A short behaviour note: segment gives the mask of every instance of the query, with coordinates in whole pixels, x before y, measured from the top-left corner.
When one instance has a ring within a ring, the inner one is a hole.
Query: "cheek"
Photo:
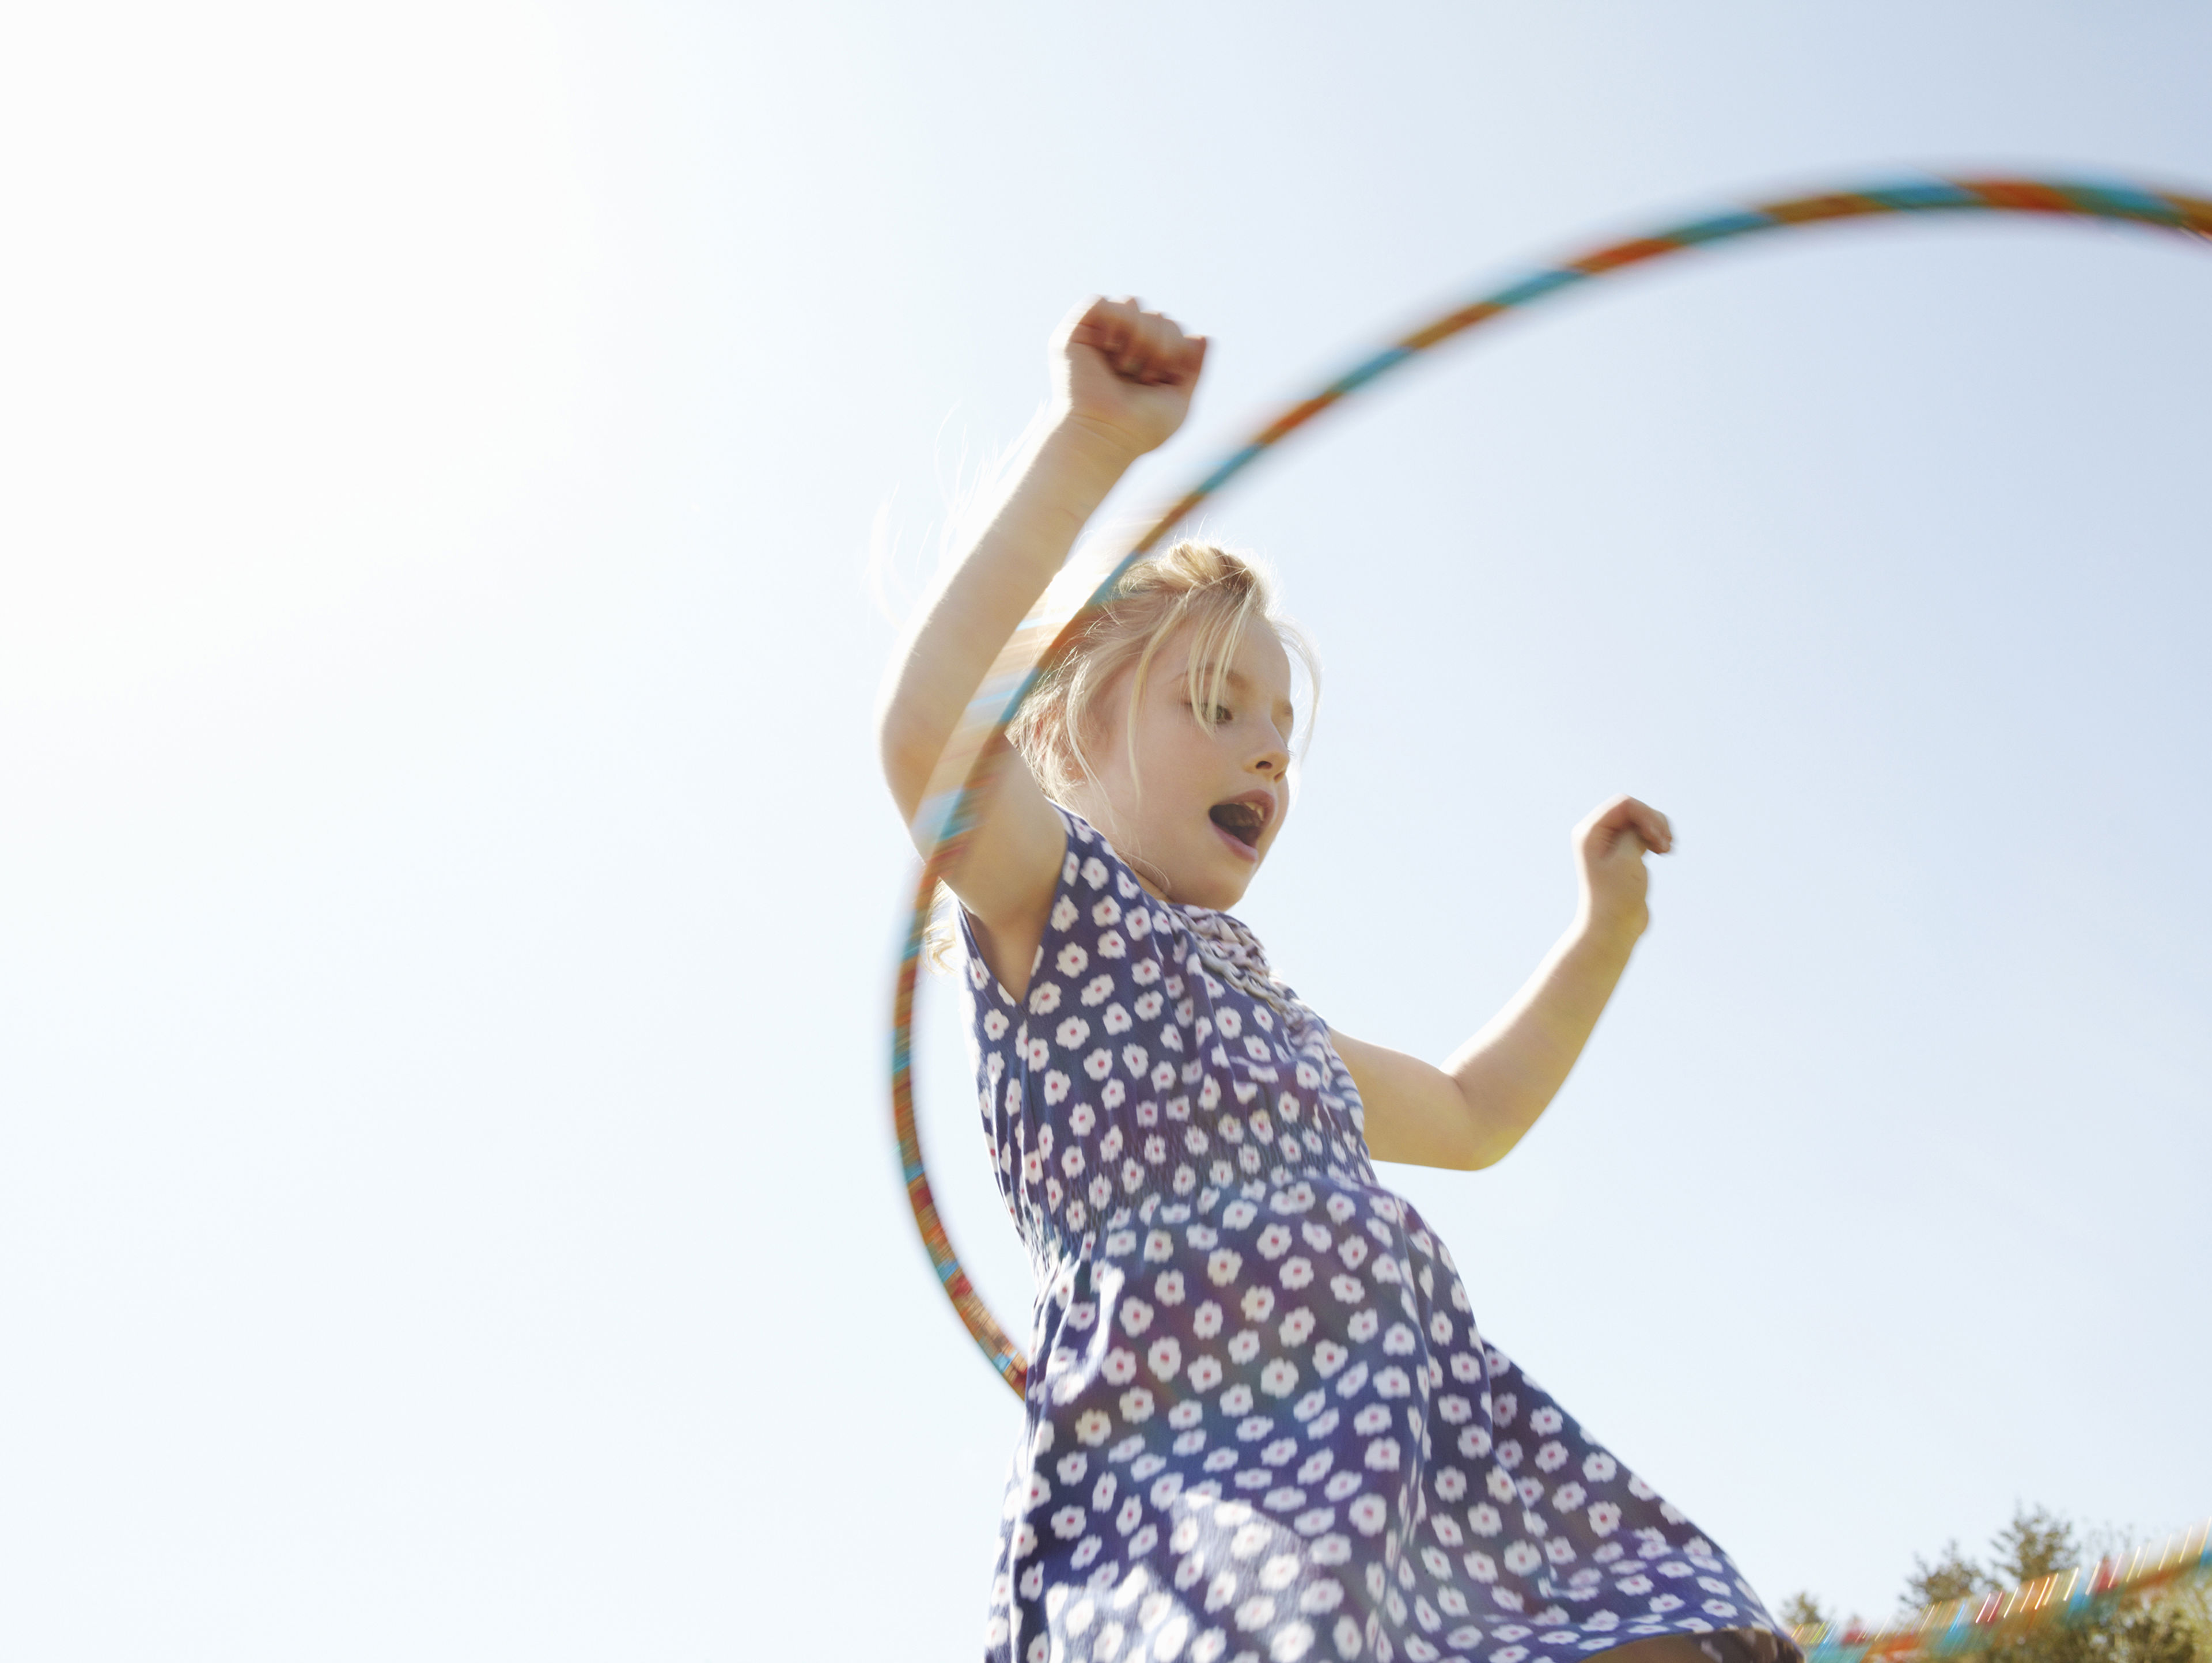
[[[1150,712],[1136,734],[1139,753],[1147,791],[1158,781],[1163,787],[1188,779],[1194,772],[1196,755],[1209,736],[1179,706],[1170,711]]]
[[[1171,742],[1159,749],[1158,766],[1163,795],[1173,798],[1180,807],[1186,809],[1201,801],[1208,806],[1214,800],[1224,768],[1224,758],[1216,739],[1186,717]]]

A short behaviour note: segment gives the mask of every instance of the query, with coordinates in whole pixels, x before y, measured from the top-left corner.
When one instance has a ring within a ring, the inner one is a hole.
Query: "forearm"
[[[1365,1103],[1367,1142],[1376,1158],[1461,1169],[1489,1166],[1510,1151],[1550,1103],[1581,1053],[1648,922],[1644,853],[1671,850],[1674,838],[1667,817],[1633,798],[1622,797],[1600,808],[1577,827],[1572,838],[1583,873],[1576,922],[1504,1009],[1442,1067],[1336,1034],[1333,1040]]]
[[[933,768],[995,659],[1060,567],[1081,531],[1134,457],[1127,443],[1074,419],[1062,419],[1047,431],[986,529],[937,590],[902,652],[883,707],[880,732],[884,770],[903,815],[913,816]]]
[[[1487,1165],[1508,1153],[1547,1108],[1576,1063],[1620,980],[1643,927],[1641,916],[1611,920],[1584,916],[1563,937],[1504,1009],[1451,1057],[1444,1066],[1466,1101],[1477,1165]]]

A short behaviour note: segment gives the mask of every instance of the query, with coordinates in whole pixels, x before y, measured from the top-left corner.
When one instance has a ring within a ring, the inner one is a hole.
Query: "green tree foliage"
[[[2000,1585],[1977,1563],[1963,1556],[1956,1539],[1948,1543],[1933,1565],[1915,1556],[1915,1570],[1907,1579],[1905,1604],[1913,1608],[1992,1592]]]
[[[1984,1654],[1977,1663],[2212,1663],[2212,1589],[2201,1583],[2186,1583],[2158,1594],[2104,1609],[2077,1627],[2055,1624]],[[1913,1572],[1906,1578],[1905,1601],[1908,1609],[2000,1591],[2074,1567],[2087,1557],[2125,1550],[2129,1544],[2097,1536],[2085,1544],[2069,1521],[2045,1508],[2017,1507],[2012,1520],[1994,1537],[1986,1564],[1966,1556],[1954,1539],[1930,1563],[1915,1556]],[[1810,1593],[1800,1593],[1785,1600],[1778,1614],[1788,1627],[1833,1622]]]
[[[1987,1663],[2212,1663],[2212,1633],[2203,1619],[2201,1590],[2193,1599],[2187,1594],[2112,1607],[2097,1613],[2078,1627],[2054,1625],[1987,1653]],[[2040,1578],[2080,1563],[2085,1555],[2070,1522],[2044,1508],[2021,1508],[1991,1541],[1991,1557],[1986,1565],[1968,1557],[1952,1541],[1932,1564],[1916,1557],[1914,1571],[1906,1580],[1906,1601],[1911,1607],[1986,1593]]]
[[[1796,1628],[1830,1624],[1832,1620],[1821,1608],[1809,1592],[1800,1591],[1784,1601],[1776,1614],[1786,1627]]]
[[[2008,1585],[2019,1585],[2069,1568],[2081,1562],[2081,1551],[2070,1523],[2043,1508],[2029,1508],[2016,1507],[2014,1520],[1992,1539],[1996,1568],[2001,1579]]]

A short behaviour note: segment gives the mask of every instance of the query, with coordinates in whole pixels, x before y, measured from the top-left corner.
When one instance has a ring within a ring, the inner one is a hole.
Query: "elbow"
[[[877,725],[879,757],[884,776],[903,817],[910,820],[919,807],[938,756],[895,705],[884,710]]]
[[[1461,1133],[1453,1168],[1464,1171],[1484,1170],[1497,1164],[1514,1148],[1525,1127],[1508,1114],[1499,1113],[1498,1104],[1478,1096],[1462,1082],[1460,1091],[1462,1102]]]
[[[1507,1150],[1476,1135],[1470,1135],[1455,1148],[1448,1162],[1440,1163],[1450,1170],[1469,1172],[1483,1170],[1497,1164]]]

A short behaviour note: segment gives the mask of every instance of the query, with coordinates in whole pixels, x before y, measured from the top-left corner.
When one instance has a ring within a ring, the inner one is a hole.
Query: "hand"
[[[1667,816],[1633,797],[1622,796],[1595,810],[1573,829],[1571,839],[1580,868],[1583,914],[1587,926],[1627,932],[1632,940],[1648,926],[1646,852],[1664,854],[1673,848],[1672,830]]]
[[[1179,428],[1187,413],[1206,356],[1206,338],[1188,335],[1163,313],[1144,312],[1133,297],[1119,301],[1095,300],[1072,314],[1054,336],[1052,352],[1057,401],[1062,416],[1126,449],[1132,458],[1160,446]]]

